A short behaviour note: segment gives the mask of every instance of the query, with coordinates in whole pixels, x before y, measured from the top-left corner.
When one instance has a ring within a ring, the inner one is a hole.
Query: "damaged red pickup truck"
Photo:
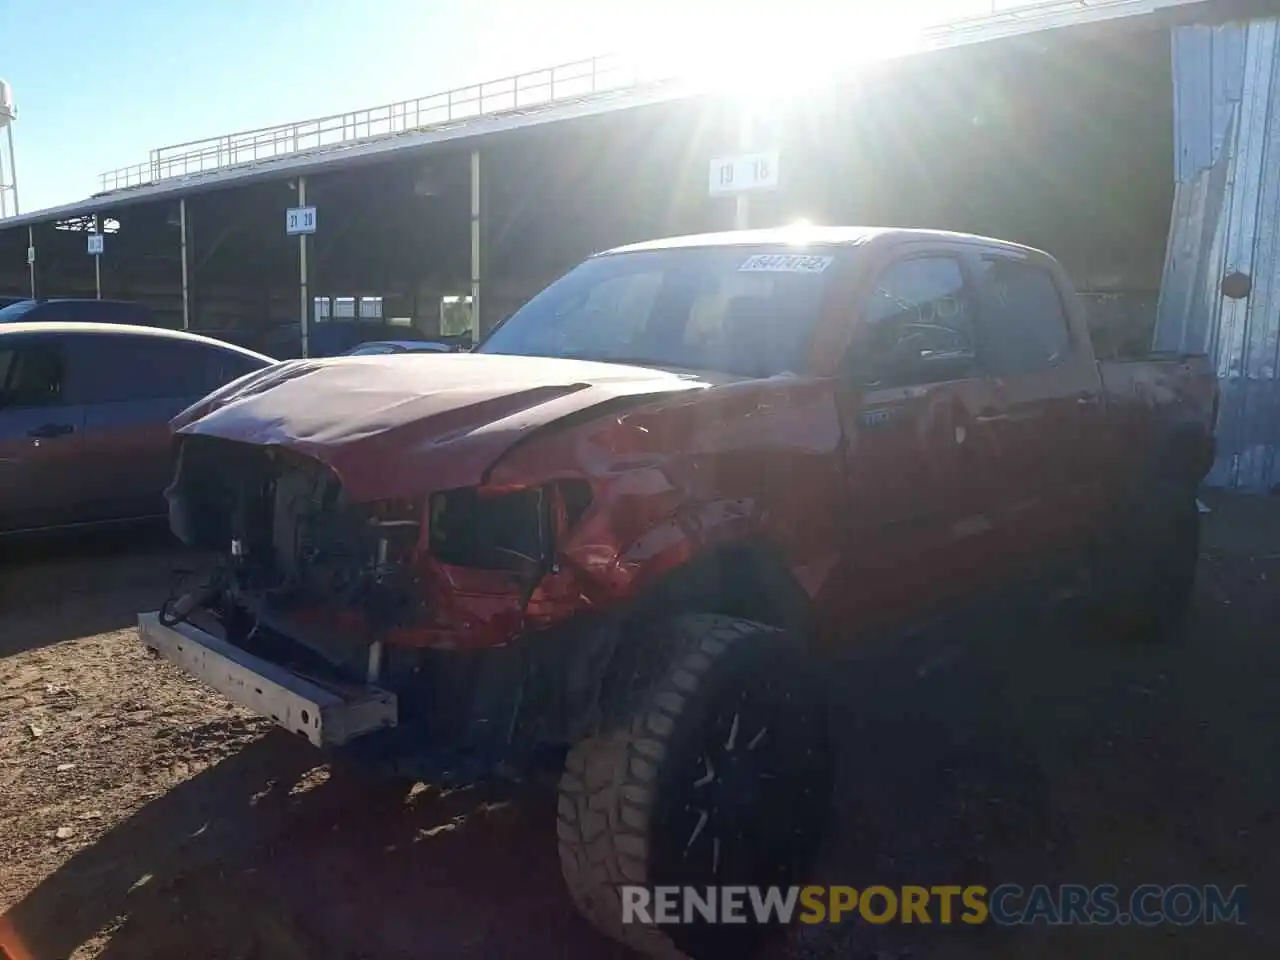
[[[558,825],[563,872],[576,905],[603,931],[648,953],[698,949],[693,928],[622,925],[617,884],[787,883],[817,840],[830,795],[822,658],[1049,567],[1091,574],[1126,630],[1170,631],[1187,605],[1198,549],[1197,487],[1212,460],[1217,394],[1205,357],[1167,355],[1114,363],[1095,359],[1082,308],[1061,268],[1046,254],[1005,242],[940,232],[846,228],[735,233],[641,244],[592,257],[535,297],[471,353],[287,361],[229,384],[174,420],[177,472],[168,494],[175,533],[226,558],[210,583],[140,618],[144,642],[230,696],[324,747],[397,762],[411,775],[455,783],[514,772],[565,748]]]

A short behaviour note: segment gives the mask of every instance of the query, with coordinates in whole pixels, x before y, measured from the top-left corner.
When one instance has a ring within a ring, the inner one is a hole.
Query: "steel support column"
[[[308,287],[307,248],[307,233],[299,234],[300,272],[300,313],[301,353],[304,358],[309,357],[309,320]],[[306,176],[298,176],[298,206],[306,206]]]
[[[101,281],[101,254],[95,254],[93,258],[95,267],[95,283],[96,299],[102,300]],[[94,233],[101,236],[101,223],[100,216],[94,213]]]
[[[744,153],[751,150],[754,136],[753,125],[753,119],[750,107],[744,103],[740,106],[738,139],[738,145],[739,151]],[[749,230],[750,215],[749,206],[749,195],[740,192],[735,199],[735,207],[734,230]]]
[[[480,154],[478,150],[473,150],[471,156],[471,220],[471,335],[473,344],[479,341],[481,330],[480,310],[481,306],[481,176]]]
[[[34,226],[29,224],[28,231],[28,243],[29,251],[28,262],[30,285],[31,299],[36,299],[36,257],[29,255],[35,251],[34,230]]]
[[[188,244],[187,211],[185,196],[179,200],[179,214],[181,265],[182,300],[183,330],[190,330],[189,270],[188,261]]]

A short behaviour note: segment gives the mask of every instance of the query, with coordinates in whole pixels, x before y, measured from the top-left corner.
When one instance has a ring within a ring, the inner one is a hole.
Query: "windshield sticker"
[[[830,256],[787,254],[759,254],[750,256],[739,268],[739,272],[780,272],[803,273],[821,273],[831,264],[834,258]]]

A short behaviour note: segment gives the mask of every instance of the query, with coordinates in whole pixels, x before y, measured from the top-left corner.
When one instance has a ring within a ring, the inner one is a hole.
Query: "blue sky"
[[[405,99],[593,54],[620,50],[639,57],[670,45],[673,37],[684,37],[706,51],[741,36],[752,22],[777,27],[777,5],[762,4],[770,13],[762,18],[751,0],[735,3],[647,0],[307,0],[0,0],[0,76],[12,84],[19,112],[15,133],[21,205],[24,212],[82,198],[97,190],[99,172],[144,161],[153,147]],[[896,17],[937,17],[938,8],[972,8],[990,0],[898,0],[891,7]],[[848,21],[850,7],[861,7],[872,20],[884,15],[876,1],[843,0],[840,18]]]

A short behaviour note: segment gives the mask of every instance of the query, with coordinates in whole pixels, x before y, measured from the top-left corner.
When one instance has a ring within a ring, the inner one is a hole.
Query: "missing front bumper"
[[[371,685],[337,686],[308,679],[245,651],[215,635],[186,622],[170,627],[161,623],[157,612],[139,614],[139,634],[145,645],[234,702],[268,718],[284,728],[302,735],[317,747],[339,747],[374,731],[396,726],[398,715],[396,694]]]

